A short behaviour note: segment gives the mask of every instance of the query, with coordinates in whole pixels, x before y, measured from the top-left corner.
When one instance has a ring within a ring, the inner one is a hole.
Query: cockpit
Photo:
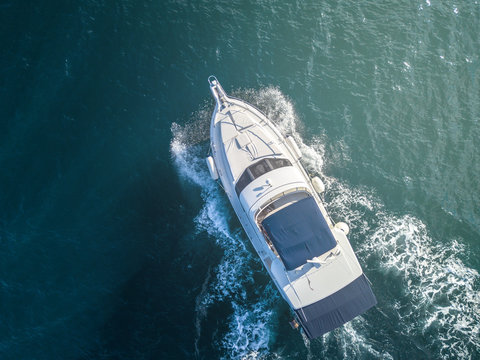
[[[290,271],[304,264],[309,260],[319,256],[327,252],[336,246],[336,241],[318,205],[313,197],[305,191],[296,191],[284,195],[265,207],[257,216],[257,222],[266,240],[270,247],[281,259],[284,264],[286,269]]]

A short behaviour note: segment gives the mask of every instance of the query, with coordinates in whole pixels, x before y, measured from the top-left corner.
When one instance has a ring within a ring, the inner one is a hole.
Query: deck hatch
[[[235,138],[237,143],[238,148],[245,148],[247,145],[251,143],[251,141],[247,134],[245,133],[241,133]]]

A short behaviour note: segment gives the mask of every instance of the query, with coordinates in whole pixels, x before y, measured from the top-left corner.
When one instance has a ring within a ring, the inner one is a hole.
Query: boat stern
[[[362,274],[343,288],[328,296],[310,305],[295,310],[298,321],[304,330],[307,336],[311,339],[318,337],[348,322],[377,304],[377,301],[369,284],[365,275]]]

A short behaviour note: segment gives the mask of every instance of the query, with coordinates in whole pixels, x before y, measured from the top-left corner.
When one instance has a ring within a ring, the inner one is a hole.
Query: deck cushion
[[[287,270],[292,270],[306,263],[308,259],[312,259],[332,249],[336,246],[336,242],[326,221],[313,197],[308,197],[292,204],[274,213],[263,220],[262,224],[285,266]]]
[[[319,301],[295,311],[300,322],[306,334],[310,338],[316,338],[346,323],[375,305],[377,301],[367,281],[366,277],[363,274],[343,288],[329,296]]]

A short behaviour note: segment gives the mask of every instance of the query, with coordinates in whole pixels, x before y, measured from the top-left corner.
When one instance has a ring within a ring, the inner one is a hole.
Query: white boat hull
[[[210,141],[213,163],[216,172],[212,176],[218,176],[237,216],[257,253],[282,296],[296,314],[298,320],[310,338],[316,337],[339,326],[375,305],[376,301],[344,231],[331,221],[311,180],[300,162],[300,151],[292,138],[285,138],[259,110],[244,101],[227,96],[217,79],[212,76],[209,80],[211,90],[216,102],[210,128]],[[278,235],[277,228],[289,221],[292,225],[282,230],[307,232],[305,227],[295,230],[296,222],[285,216],[289,213],[302,220],[303,214],[292,212],[296,209],[311,209],[318,213],[319,223],[308,221],[304,223],[326,234],[330,242],[326,245],[316,240],[309,240],[290,247],[288,236]],[[328,251],[322,253],[322,248],[328,245]],[[313,252],[312,259],[304,253]],[[332,311],[324,310],[333,307]],[[347,305],[340,304],[347,301]]]

